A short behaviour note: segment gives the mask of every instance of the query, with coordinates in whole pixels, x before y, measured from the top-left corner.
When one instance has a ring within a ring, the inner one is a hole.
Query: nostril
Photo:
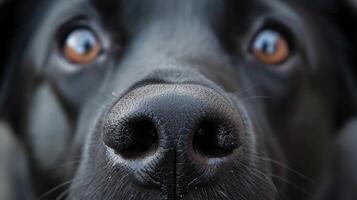
[[[128,130],[129,134],[131,134],[133,138],[131,143],[128,147],[124,149],[119,152],[124,158],[135,158],[143,156],[155,150],[158,144],[158,136],[156,128],[153,123],[149,120],[136,120],[134,121],[129,123],[128,126]]]
[[[155,151],[158,145],[158,136],[156,128],[152,121],[148,119],[133,119],[128,121],[124,124],[120,130],[112,131],[112,134],[118,134],[111,139],[116,138],[114,141],[112,140],[109,142],[105,142],[108,146],[114,149],[116,153],[122,156],[123,158],[128,159],[142,158],[146,156]]]
[[[234,149],[238,147],[238,143],[233,135],[235,134],[231,127],[223,122],[219,122],[218,120],[212,120],[204,120],[199,123],[193,136],[193,148],[195,152],[199,153],[204,156],[210,158],[219,157],[223,157],[227,156],[232,153]]]

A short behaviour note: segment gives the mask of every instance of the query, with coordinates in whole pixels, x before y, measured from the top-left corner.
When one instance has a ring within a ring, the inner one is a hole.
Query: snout
[[[103,128],[103,141],[114,164],[127,168],[133,181],[138,184],[147,187],[165,188],[175,194],[177,190],[181,193],[195,187],[212,183],[219,175],[222,166],[230,162],[231,155],[239,152],[240,147],[244,142],[244,124],[239,111],[229,99],[210,88],[204,86],[184,84],[155,84],[138,88],[130,92],[118,101],[112,108],[106,117]]]

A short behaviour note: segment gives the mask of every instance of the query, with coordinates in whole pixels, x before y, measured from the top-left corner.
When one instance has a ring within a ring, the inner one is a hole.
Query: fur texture
[[[28,165],[31,187],[16,191],[31,199],[31,192],[42,199],[68,198],[73,199],[302,199],[327,199],[333,196],[353,199],[353,192],[342,186],[334,187],[333,183],[339,176],[341,153],[336,153],[336,145],[340,149],[346,142],[336,143],[340,130],[357,112],[356,67],[356,5],[352,0],[306,1],[295,0],[283,1],[186,0],[178,1],[156,0],[64,0],[42,1],[6,0],[0,2],[1,47],[0,52],[1,79],[0,86],[1,117],[11,125],[25,149]],[[132,140],[127,123],[132,115],[148,117],[158,131],[157,152],[151,157],[128,159],[116,150]],[[88,64],[77,64],[67,61],[63,52],[63,43],[70,32],[83,27],[93,32],[101,43],[102,51],[96,59]],[[276,65],[266,64],[255,59],[250,48],[259,32],[266,29],[277,31],[287,40],[290,53],[285,61]],[[195,140],[194,123],[203,116],[210,119],[208,127],[224,124],[226,136],[217,135],[217,139],[201,138]],[[211,142],[225,147],[211,154],[225,159],[212,159],[203,164],[189,156],[196,155],[190,147],[196,144],[202,149],[215,147]],[[236,141],[236,136],[240,142],[238,150],[226,151],[229,141]],[[349,132],[341,137],[355,138]],[[116,149],[109,147],[114,140]],[[357,153],[350,147],[348,153]],[[354,171],[343,172],[342,177]]]

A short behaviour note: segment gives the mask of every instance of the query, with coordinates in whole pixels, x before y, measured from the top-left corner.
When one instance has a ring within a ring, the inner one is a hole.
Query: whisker
[[[313,195],[307,190],[301,186],[285,178],[280,176],[273,173],[265,173],[261,171],[258,169],[254,168],[250,168],[246,165],[242,163],[239,164],[241,165],[247,169],[247,170],[252,171],[253,171],[262,175],[266,177],[271,177],[275,179],[277,179],[284,182],[288,185],[292,186],[293,187],[301,192],[302,192],[306,195],[311,196]],[[280,194],[276,187],[274,183],[271,182],[271,186],[274,186],[280,197]],[[257,175],[254,173],[253,173],[253,175]],[[258,178],[259,178],[259,176],[255,176]],[[262,180],[264,180],[263,178]]]
[[[277,175],[273,174],[268,174],[272,177],[282,181],[288,184],[289,185],[293,186],[294,188],[300,191],[309,196],[312,196],[312,194],[304,188],[294,183],[287,179]]]
[[[252,173],[256,176],[255,177],[259,178],[264,181],[268,184],[272,186],[273,186],[273,188],[278,196],[279,199],[282,199],[281,195],[278,189],[271,179],[269,177],[267,174],[256,168],[248,168],[251,170],[255,170],[253,171],[261,175],[262,177],[258,176],[254,173]],[[265,178],[262,178],[263,176]]]
[[[255,157],[255,158],[260,160],[269,162],[276,165],[284,168],[293,173],[301,178],[302,178],[307,181],[313,184],[316,184],[316,181],[308,177],[302,173],[298,171],[284,163],[267,157],[263,157],[255,154],[250,153],[251,156]]]
[[[243,162],[234,162],[235,167],[246,171],[248,175],[248,177],[254,177],[262,181],[263,182],[257,182],[257,180],[255,179],[251,179],[244,177],[246,176],[241,176],[242,180],[244,180],[244,183],[242,182],[245,187],[249,187],[250,184],[252,188],[253,187],[256,187],[256,191],[259,192],[255,197],[255,199],[267,199],[271,195],[273,195],[273,193],[267,193],[263,191],[263,189],[268,192],[274,191],[281,200],[280,195],[280,194],[277,188],[270,178],[262,172],[259,171],[257,175],[253,170],[259,170],[248,166],[248,165]],[[258,176],[258,174],[260,175],[262,176]]]
[[[64,182],[54,187],[42,195],[38,198],[37,199],[37,200],[41,200],[55,192],[64,187],[66,187],[74,182],[75,179],[74,178],[72,179]],[[67,194],[70,190],[70,188],[68,187],[62,192],[61,193],[57,198],[61,199],[63,197],[67,195],[66,192]],[[95,173],[96,172],[85,175],[85,177],[80,178],[82,179],[86,179],[84,178],[97,174]],[[90,183],[87,183],[83,184],[84,186],[91,183],[92,181],[91,179]],[[96,176],[93,176],[93,180],[94,178]]]
[[[273,99],[273,97],[271,96],[248,96],[246,97],[237,99],[240,101],[250,100],[254,99],[252,100],[259,99]]]
[[[250,92],[251,91],[259,85],[260,84],[256,83],[249,86],[250,87],[245,88],[242,90],[241,90],[237,93],[236,94],[236,95],[238,98],[245,93]]]
[[[66,181],[54,187],[42,195],[38,198],[36,199],[39,200],[44,199],[46,197],[55,192],[63,187],[64,187],[72,183],[73,181],[73,179],[69,181]]]
[[[61,200],[63,198],[67,198],[66,195],[68,195],[69,191],[70,193],[70,188],[69,188],[65,190],[55,199],[57,200]]]
[[[68,165],[76,164],[80,162],[80,159],[76,160],[74,160],[59,164],[52,167],[47,170],[56,170],[56,169],[64,167]]]

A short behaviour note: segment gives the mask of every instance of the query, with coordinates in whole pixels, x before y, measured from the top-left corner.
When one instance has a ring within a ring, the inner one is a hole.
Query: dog
[[[22,145],[28,162],[29,184],[13,188],[26,199],[146,199],[255,199],[273,200],[278,199],[339,199],[344,185],[335,186],[339,175],[334,166],[339,165],[335,147],[341,130],[356,114],[356,21],[355,2],[346,0],[310,1],[292,0],[288,1],[180,0],[60,0],[46,1],[6,0],[0,2],[1,38],[1,115],[11,126]],[[355,171],[344,171],[345,175],[354,175]],[[357,150],[349,148],[352,154]]]

